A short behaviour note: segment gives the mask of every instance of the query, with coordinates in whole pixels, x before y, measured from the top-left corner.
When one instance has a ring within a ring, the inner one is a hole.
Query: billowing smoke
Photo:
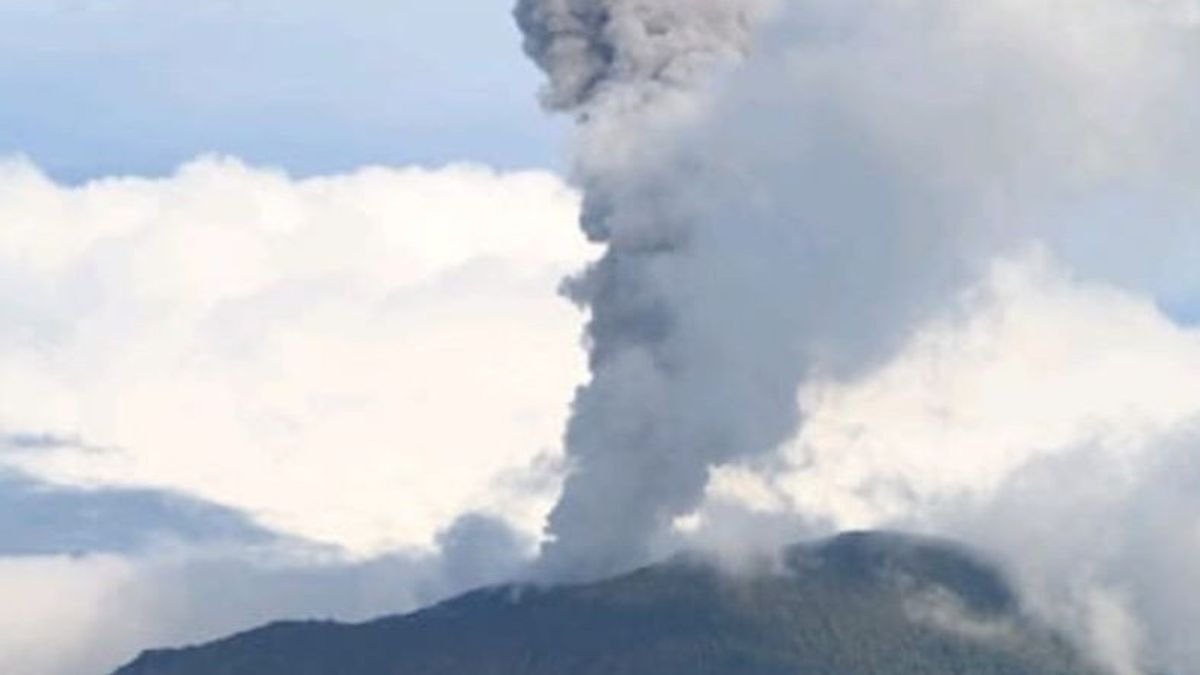
[[[1194,47],[1192,6],[1186,2],[989,0],[970,4],[943,0],[794,0],[774,7],[751,0],[521,0],[516,12],[530,54],[549,75],[546,102],[579,117],[577,177],[585,192],[582,226],[590,239],[607,244],[605,257],[566,286],[570,296],[591,311],[586,339],[593,379],[577,394],[566,442],[571,472],[550,522],[545,562],[560,574],[586,576],[640,563],[671,534],[673,522],[697,507],[713,467],[770,452],[797,430],[797,388],[814,375],[846,377],[880,363],[924,321],[949,310],[958,294],[996,257],[1033,238],[1088,242],[1070,215],[1047,224],[1047,214],[1068,214],[1099,192],[1145,196],[1148,185],[1172,193],[1195,145],[1185,123],[1196,108],[1179,86]]]
[[[581,111],[610,97],[620,97],[633,102],[649,103],[656,91],[689,90],[708,75],[708,71],[716,62],[740,58],[750,46],[756,17],[762,13],[766,0],[662,0],[649,2],[633,0],[520,0],[515,14],[526,36],[526,51],[550,76],[544,102],[552,108]]]
[[[790,413],[780,409],[776,428],[762,430],[761,438],[744,438],[737,424],[724,424],[722,385],[697,362],[710,346],[688,341],[698,333],[681,329],[680,297],[671,297],[676,284],[662,276],[694,273],[678,266],[691,247],[692,223],[671,191],[678,178],[675,166],[663,166],[659,179],[654,176],[661,149],[643,148],[633,129],[673,110],[677,101],[688,98],[712,67],[739,59],[747,49],[761,3],[752,0],[697,2],[605,2],[566,0],[522,0],[515,13],[526,36],[526,50],[551,76],[545,98],[548,106],[577,112],[595,151],[582,153],[580,177],[585,186],[583,226],[591,240],[608,243],[607,254],[587,273],[569,283],[569,295],[591,310],[588,339],[594,383],[578,392],[567,441],[573,469],[562,500],[551,517],[553,540],[546,557],[558,574],[581,576],[612,571],[644,560],[650,540],[696,502],[703,490],[708,464],[733,456],[744,447],[759,447],[790,426]],[[706,397],[709,411],[690,408],[696,397]],[[728,374],[739,376],[746,372],[735,366]],[[752,390],[752,383],[727,383]]]

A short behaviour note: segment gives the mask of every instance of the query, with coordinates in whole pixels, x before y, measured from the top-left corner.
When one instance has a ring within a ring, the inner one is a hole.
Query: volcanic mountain
[[[853,533],[788,549],[778,563],[735,573],[695,556],[682,556],[610,579],[583,585],[544,587],[516,585],[481,589],[414,613],[353,625],[328,622],[280,622],[202,646],[146,652],[114,675],[936,675],[1092,675],[1096,673],[1064,639],[1026,614],[1002,574],[973,554],[951,543],[888,533]]]

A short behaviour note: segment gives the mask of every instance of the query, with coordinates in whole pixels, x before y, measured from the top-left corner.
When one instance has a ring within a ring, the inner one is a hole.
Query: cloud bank
[[[72,187],[52,181],[26,159],[0,162],[0,315],[8,329],[0,341],[0,498],[13,512],[0,519],[0,588],[23,607],[0,633],[0,670],[17,675],[63,675],[107,671],[149,646],[196,642],[283,617],[359,619],[412,608],[470,587],[511,578],[530,556],[557,488],[561,424],[572,388],[583,374],[577,311],[554,293],[562,277],[591,258],[591,249],[572,231],[579,198],[556,177],[542,172],[501,173],[466,164],[436,170],[376,168],[302,180],[225,157],[194,160],[166,178],[111,177]]]
[[[467,166],[436,171],[377,169],[300,181],[225,159],[204,159],[160,180],[114,177],[70,189],[51,182],[25,162],[11,160],[0,169],[0,302],[6,325],[19,327],[0,338],[0,428],[9,433],[78,439],[77,445],[6,453],[2,461],[51,483],[171,489],[246,511],[262,526],[367,556],[401,546],[430,546],[435,535],[468,509],[496,513],[526,533],[539,531],[538,500],[552,499],[509,475],[520,468],[554,464],[562,409],[581,371],[575,310],[553,294],[560,277],[586,259],[589,251],[564,226],[576,211],[576,196],[549,174],[502,174]]]
[[[1200,410],[1200,330],[1176,323],[1147,296],[1077,278],[1042,252],[999,264],[962,305],[959,315],[927,324],[882,368],[850,381],[816,381],[800,394],[800,406],[807,421],[800,433],[771,455],[714,470],[704,506],[687,521],[695,538],[723,555],[795,538],[797,531],[819,533],[857,528],[890,527],[950,536],[989,552],[1013,574],[1029,607],[1069,630],[1096,659],[1117,673],[1190,672],[1197,660],[1189,635],[1200,604],[1187,592],[1200,554],[1200,501],[1196,497]],[[778,523],[773,532],[747,523]]]
[[[402,551],[355,563],[307,545],[288,543],[228,546],[179,546],[122,554],[115,553],[0,557],[0,592],[22,610],[7,613],[0,621],[0,668],[13,675],[75,675],[110,672],[145,649],[156,646],[177,646],[212,640],[283,618],[362,620],[413,609],[473,587],[506,581],[527,563],[530,544],[501,523],[478,516],[466,516],[439,536],[437,551]]]

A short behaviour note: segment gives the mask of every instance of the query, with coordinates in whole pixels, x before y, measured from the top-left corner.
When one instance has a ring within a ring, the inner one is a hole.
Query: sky
[[[1186,670],[1200,661],[1188,629],[1200,621],[1200,604],[1175,592],[1200,570],[1200,331],[1194,101],[1194,2],[981,0],[977,3],[795,0],[773,15],[760,0],[695,0],[705,11],[677,13],[673,1],[597,0],[625,23],[581,46],[583,29],[547,10],[523,15],[538,64],[525,57],[508,2],[220,0],[180,7],[150,0],[0,0],[0,334],[0,595],[24,609],[0,618],[0,671],[10,675],[106,673],[146,648],[204,641],[281,617],[357,620],[411,609],[476,586],[522,577],[547,541],[565,552],[661,554],[686,544],[732,559],[759,547],[856,527],[899,527],[959,537],[995,555],[1047,616],[1083,639],[1114,673],[1140,675],[1149,651]],[[650,522],[595,529],[626,509]]]
[[[3,0],[0,4],[0,89],[4,103],[0,116],[0,153],[26,155],[53,177],[71,182],[104,175],[129,173],[161,175],[202,153],[225,154],[307,175],[350,170],[366,164],[437,165],[468,158],[502,168],[561,165],[564,152],[558,142],[564,126],[541,114],[536,101],[537,74],[520,53],[518,34],[505,4],[454,0],[432,3],[349,0],[345,2],[218,1],[167,5],[149,0]]]

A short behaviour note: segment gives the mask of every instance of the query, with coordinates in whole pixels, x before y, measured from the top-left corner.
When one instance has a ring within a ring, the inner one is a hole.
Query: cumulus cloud
[[[800,434],[780,450],[788,468],[773,467],[772,481],[798,500],[795,508],[849,527],[871,525],[966,494],[993,496],[1016,470],[1048,455],[1087,445],[1125,451],[1150,439],[1164,439],[1200,413],[1200,384],[1193,375],[1200,367],[1200,332],[1176,324],[1146,296],[1077,280],[1042,253],[998,264],[987,282],[964,299],[958,316],[927,324],[889,364],[870,375],[843,384],[830,381],[810,387],[800,398],[808,420]]]
[[[536,479],[553,471],[566,400],[582,373],[577,311],[553,293],[561,277],[590,256],[569,225],[577,209],[577,196],[557,179],[541,172],[502,174],[466,165],[433,171],[368,168],[351,174],[301,180],[227,159],[199,159],[166,179],[109,178],[70,188],[56,183],[22,160],[8,160],[0,174],[0,313],[9,329],[0,340],[0,427],[10,436],[77,439],[63,444],[0,456],[1,461],[47,481],[79,486],[146,487],[173,490],[244,511],[264,527],[368,556],[402,546],[432,547],[435,535],[466,511],[493,512],[528,533],[539,531],[542,505],[553,497],[554,483]]]
[[[1040,252],[998,264],[985,282],[960,299],[957,315],[925,325],[886,366],[854,380],[813,382],[799,397],[807,421],[800,434],[767,457],[715,470],[705,507],[691,517],[692,538],[718,550],[849,528],[891,527],[949,535],[989,552],[1013,575],[1029,608],[1070,631],[1099,663],[1119,673],[1190,672],[1198,661],[1190,636],[1200,605],[1189,589],[1200,557],[1200,500],[1196,500],[1196,426],[1200,419],[1200,330],[1176,323],[1149,296],[1081,279],[1064,270],[1061,263]],[[782,523],[771,530],[745,528],[747,520]]]
[[[360,619],[410,609],[468,588],[512,578],[528,562],[558,484],[559,436],[571,389],[583,374],[578,311],[555,295],[560,279],[592,256],[573,227],[578,196],[555,176],[541,172],[503,173],[465,164],[436,170],[376,168],[302,180],[223,157],[192,161],[166,178],[110,177],[71,187],[55,182],[22,158],[0,162],[0,315],[8,329],[0,339],[0,531],[0,593],[23,609],[0,626],[0,670],[15,675],[69,675],[110,670],[147,647],[203,641],[282,617]]]

